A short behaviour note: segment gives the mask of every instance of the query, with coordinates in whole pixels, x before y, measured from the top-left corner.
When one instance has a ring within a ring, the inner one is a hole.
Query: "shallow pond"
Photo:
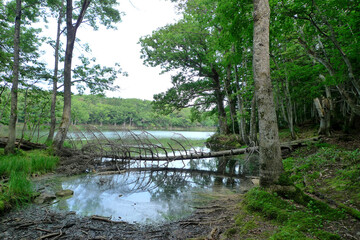
[[[165,221],[173,221],[190,215],[194,206],[200,206],[205,203],[210,199],[213,192],[223,192],[229,195],[231,191],[239,191],[239,185],[243,183],[242,187],[251,185],[251,181],[244,179],[234,179],[212,176],[210,174],[200,175],[199,173],[193,174],[189,172],[171,172],[161,171],[151,172],[131,172],[122,174],[102,176],[96,176],[88,175],[64,179],[61,184],[62,189],[70,189],[74,191],[74,196],[70,198],[61,200],[53,206],[60,210],[74,211],[82,215],[98,215],[110,217],[114,220],[121,220],[129,222],[146,223],[159,223]]]
[[[134,163],[125,173],[112,175],[84,175],[58,179],[56,189],[70,189],[74,191],[74,195],[70,198],[61,200],[52,206],[60,210],[73,211],[81,215],[97,215],[109,217],[114,221],[119,220],[126,221],[131,223],[150,224],[179,220],[190,215],[196,206],[200,206],[210,201],[215,193],[231,194],[249,189],[253,185],[250,179],[242,177],[243,171],[242,157],[236,157],[229,158],[211,158],[194,160],[176,161],[166,164],[166,171],[157,165],[156,170],[148,171],[139,171],[139,168],[150,168],[142,163]],[[207,132],[182,132],[181,134],[190,139],[205,139],[211,134]],[[158,131],[150,133],[159,138],[168,138],[173,136],[174,132]],[[202,146],[198,146],[203,151],[208,151]]]

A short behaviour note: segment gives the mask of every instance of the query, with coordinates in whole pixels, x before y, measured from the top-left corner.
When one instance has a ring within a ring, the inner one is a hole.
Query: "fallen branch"
[[[48,147],[44,144],[33,143],[31,142],[26,140],[22,140],[20,144],[20,149],[25,150],[41,149],[45,149]],[[0,148],[4,148],[7,145],[8,139],[7,137],[1,137],[0,140]],[[19,145],[20,139],[16,139],[15,142],[15,146],[18,147]]]
[[[154,156],[152,153],[152,156],[140,156],[122,155],[121,156],[112,154],[108,155],[101,155],[97,157],[103,157],[115,159],[130,160],[153,161],[172,161],[190,159],[197,159],[217,157],[230,156],[243,154],[247,153],[251,153],[258,150],[257,146],[252,147],[237,149],[226,150],[214,152],[203,152],[189,153],[185,155],[165,156]],[[295,147],[305,146],[310,142],[318,141],[321,137],[312,137],[314,138],[296,140],[294,141],[281,143],[281,149],[288,149],[292,150],[294,146]]]
[[[39,240],[53,237],[58,237],[62,235],[62,231],[61,230],[58,232],[56,232],[41,236],[39,239]]]
[[[122,170],[118,171],[109,171],[96,173],[96,175],[108,175],[119,174],[126,173],[126,170]]]
[[[54,233],[52,231],[45,229],[39,228],[34,229],[37,230],[49,233]]]
[[[124,221],[114,221],[109,218],[110,217],[105,217],[94,215],[93,214],[90,218],[93,220],[97,220],[111,223],[127,223]]]

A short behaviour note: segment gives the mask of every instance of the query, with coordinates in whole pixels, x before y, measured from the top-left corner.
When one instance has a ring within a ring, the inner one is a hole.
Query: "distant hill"
[[[205,127],[213,127],[215,124],[211,118],[201,122],[191,122],[191,109],[184,109],[180,111],[174,112],[166,116],[158,114],[153,111],[151,101],[146,100],[134,99],[109,98],[93,95],[76,95],[72,97],[72,118],[73,124],[88,124],[111,125],[124,125],[128,127],[149,128],[182,128]]]

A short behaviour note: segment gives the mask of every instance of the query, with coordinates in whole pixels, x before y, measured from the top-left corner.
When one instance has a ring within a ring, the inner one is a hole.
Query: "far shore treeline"
[[[171,129],[175,128],[180,129],[197,129],[202,128],[213,129],[216,123],[210,117],[203,120],[201,118],[195,119],[191,119],[191,108],[186,108],[167,115],[162,115],[158,114],[153,110],[151,101],[148,100],[134,99],[108,98],[100,95],[72,95],[71,121],[72,125],[84,125],[88,124],[102,126],[108,125],[118,127],[142,129]],[[41,131],[48,129],[50,121],[50,100],[51,94],[45,91],[40,90],[36,91],[28,91],[21,89],[19,93],[18,127],[18,132],[25,126],[26,132]],[[10,106],[6,106],[4,100],[3,104],[2,113],[0,121],[1,127],[5,129],[8,124],[10,111]],[[56,113],[57,119],[61,119],[63,105],[61,99],[56,106]],[[5,101],[9,91],[5,91],[2,96]]]

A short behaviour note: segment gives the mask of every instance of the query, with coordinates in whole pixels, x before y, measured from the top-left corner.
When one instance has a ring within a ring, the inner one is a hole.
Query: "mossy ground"
[[[309,145],[294,152],[287,158],[283,160],[286,175],[295,185],[294,190],[285,193],[257,188],[252,189],[244,196],[244,200],[239,203],[237,216],[233,219],[233,226],[221,235],[223,239],[356,239],[360,238],[360,180],[360,152],[355,143],[350,145],[356,147],[347,147],[342,141],[342,137],[335,137],[318,143]],[[355,136],[355,141],[360,142],[359,136]]]

